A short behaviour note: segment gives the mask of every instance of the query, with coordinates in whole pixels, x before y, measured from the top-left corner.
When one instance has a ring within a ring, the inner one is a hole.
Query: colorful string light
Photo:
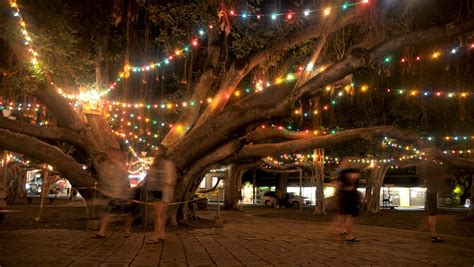
[[[320,13],[324,17],[329,16],[333,11],[338,9],[344,11],[353,6],[361,4],[365,4],[369,3],[369,0],[362,0],[362,1],[351,3],[346,2],[340,5],[336,6],[330,6],[322,8],[314,9],[305,9],[301,11],[291,11],[283,12],[261,13],[252,13],[247,11],[237,12],[233,8],[228,11],[227,14],[230,17],[238,18],[242,21],[249,21],[256,18],[256,22],[266,18],[270,19],[271,21],[275,21],[281,18],[288,22],[292,21],[299,16],[305,18],[309,18],[312,14],[316,13]]]
[[[16,0],[11,0],[10,5],[13,10],[13,17],[17,18],[18,19],[18,23],[20,27],[20,32],[23,37],[23,43],[26,48],[26,50],[30,55],[31,56],[30,63],[31,63],[33,68],[37,68],[38,62],[39,64],[38,58],[38,54],[32,45],[32,40],[26,28],[26,24],[20,12],[20,10],[16,2]]]

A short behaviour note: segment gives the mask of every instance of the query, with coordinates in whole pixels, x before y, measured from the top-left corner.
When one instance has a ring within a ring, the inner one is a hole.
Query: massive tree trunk
[[[374,213],[379,212],[380,208],[380,191],[383,184],[384,178],[390,166],[386,164],[380,164],[382,165],[375,164],[371,170],[366,191],[364,200],[365,206],[365,212],[370,213]]]

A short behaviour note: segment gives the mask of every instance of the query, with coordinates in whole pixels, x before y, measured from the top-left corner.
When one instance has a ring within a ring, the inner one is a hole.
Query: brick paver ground
[[[119,232],[110,233],[105,239],[95,239],[89,238],[92,232],[54,229],[32,230],[17,230],[0,232],[0,265],[5,266],[136,266],[294,266],[422,266],[427,265],[474,266],[474,239],[444,235],[448,242],[435,244],[430,242],[428,233],[367,226],[356,226],[357,236],[361,238],[361,243],[346,243],[342,236],[338,236],[330,224],[276,219],[259,218],[242,214],[242,215],[229,214],[228,218],[224,213],[223,218],[227,220],[224,228],[181,230],[169,233],[164,244],[143,244],[147,234],[137,232],[130,237],[125,237]]]

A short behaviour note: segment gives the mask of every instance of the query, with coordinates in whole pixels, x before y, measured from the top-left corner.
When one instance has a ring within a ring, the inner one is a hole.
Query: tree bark
[[[276,194],[279,199],[284,198],[287,191],[288,181],[289,173],[285,172],[278,174],[277,185],[275,191]]]
[[[324,189],[323,185],[324,179],[324,149],[314,149],[313,154],[314,175],[315,181],[316,190],[316,194],[315,213],[318,214],[325,214],[324,201]]]
[[[85,148],[84,143],[83,137],[77,133],[71,130],[65,128],[57,127],[45,127],[17,121],[1,118],[0,119],[0,128],[1,128],[28,135],[39,138],[43,139],[47,139],[63,141],[71,144],[76,146],[80,148]]]
[[[230,164],[228,168],[228,176],[225,181],[225,187],[224,204],[223,209],[226,210],[231,210],[235,207],[238,200],[236,197],[239,191],[238,184],[240,177],[241,172],[236,164]]]
[[[218,100],[211,104],[206,109],[201,115],[196,124],[199,126],[207,120],[224,109],[228,101],[228,95],[232,95],[235,89],[243,78],[247,76],[251,70],[263,62],[268,59],[269,55],[274,56],[279,55],[289,48],[308,40],[316,38],[323,34],[336,31],[343,27],[361,20],[365,11],[362,9],[351,9],[340,17],[328,27],[324,17],[320,22],[308,27],[303,28],[289,34],[278,40],[266,48],[249,56],[244,63],[235,61],[231,64],[229,69],[225,75],[214,98]]]
[[[193,92],[192,99],[196,100],[203,99],[207,96],[216,78],[216,74],[215,72],[218,67],[220,52],[220,40],[218,32],[214,29],[209,32],[207,53],[208,54],[204,69],[197,83],[194,87]],[[199,116],[201,105],[196,101],[195,105],[183,110],[183,112],[178,121],[166,135],[162,142],[162,144],[168,147],[172,146],[181,138],[186,134],[185,130],[181,130],[194,125]]]
[[[0,129],[0,147],[1,147],[9,151],[13,151],[45,162],[51,165],[68,179],[74,187],[82,188],[85,187],[93,187],[95,180],[84,171],[81,165],[74,160],[71,156],[66,154],[59,149],[46,143],[26,135],[18,133],[14,133],[8,130]],[[84,198],[88,198],[92,197],[92,190],[88,189],[80,189],[81,194]]]
[[[380,191],[383,184],[384,178],[390,166],[386,164],[377,165],[377,163],[371,170],[367,188],[366,187],[365,201],[364,199],[365,207],[365,213],[376,213],[380,211]]]
[[[402,140],[407,140],[416,143],[420,142],[418,137],[409,131],[405,131],[389,126],[374,126],[376,127],[361,128],[342,131],[335,134],[320,136],[315,136],[308,138],[277,143],[275,144],[255,144],[245,145],[233,158],[239,159],[252,158],[259,158],[271,155],[279,155],[283,153],[293,153],[313,148],[319,148],[335,144],[359,139],[364,140],[372,140],[377,137],[387,136],[396,138]]]

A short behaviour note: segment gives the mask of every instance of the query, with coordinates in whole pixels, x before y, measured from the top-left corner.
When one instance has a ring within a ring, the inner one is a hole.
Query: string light
[[[289,11],[280,13],[276,12],[268,13],[258,13],[253,14],[245,11],[238,13],[234,9],[230,9],[228,13],[230,17],[240,18],[248,22],[250,19],[255,17],[258,21],[259,20],[264,17],[267,17],[274,21],[278,19],[278,17],[282,17],[289,21],[293,19],[298,15],[302,15],[305,17],[309,17],[313,13],[317,13],[322,12],[324,16],[328,16],[331,12],[332,9],[337,9],[342,8],[340,9],[346,10],[350,7],[361,4],[367,4],[370,2],[367,0],[362,0],[362,1],[351,3],[345,3],[341,5],[337,6],[326,7],[317,9],[306,9],[297,12],[293,11]]]

